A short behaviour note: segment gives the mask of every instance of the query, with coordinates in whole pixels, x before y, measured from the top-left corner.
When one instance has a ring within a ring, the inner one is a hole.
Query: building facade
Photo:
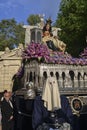
[[[6,48],[5,51],[0,53],[0,92],[4,91],[2,90],[7,90],[12,91],[13,81],[12,80],[13,76],[17,73],[18,70],[21,65],[21,61],[22,57],[21,59],[21,53],[23,49],[23,46],[20,44],[18,48],[11,50],[8,49],[10,48]]]

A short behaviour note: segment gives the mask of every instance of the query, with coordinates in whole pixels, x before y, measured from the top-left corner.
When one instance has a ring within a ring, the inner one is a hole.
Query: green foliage
[[[22,24],[17,24],[17,22],[13,19],[9,19],[7,20],[2,20],[0,23],[0,51],[2,51],[6,48],[4,47],[9,47],[11,49],[15,48],[14,47],[15,44],[17,47],[20,42],[23,43],[24,43],[25,31]]]
[[[32,15],[34,14],[30,15],[27,19],[28,24],[31,25],[37,25],[35,24],[40,23],[41,20],[40,19],[39,15]]]
[[[76,57],[79,56],[79,55],[86,45],[87,28],[87,0],[62,0],[60,6],[60,8],[56,22],[56,26],[61,28],[62,30],[60,34],[59,35],[61,40],[63,40],[67,45],[67,51],[71,54]]]

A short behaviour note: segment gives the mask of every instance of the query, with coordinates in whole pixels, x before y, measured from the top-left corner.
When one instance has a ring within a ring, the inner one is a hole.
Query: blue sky
[[[56,18],[57,18],[57,14],[59,9],[60,1],[62,0],[0,0],[0,22],[3,19],[8,19],[15,18],[15,19],[19,24],[19,22],[23,22],[23,23],[27,24],[27,19],[29,15],[34,14],[44,14],[45,16],[45,18],[51,17],[53,19],[51,20],[55,22]]]

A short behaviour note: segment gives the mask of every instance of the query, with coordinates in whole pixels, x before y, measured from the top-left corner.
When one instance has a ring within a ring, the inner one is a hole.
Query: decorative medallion
[[[83,106],[83,104],[82,100],[78,97],[74,97],[71,101],[71,105],[72,109],[75,113],[79,113],[81,110]]]

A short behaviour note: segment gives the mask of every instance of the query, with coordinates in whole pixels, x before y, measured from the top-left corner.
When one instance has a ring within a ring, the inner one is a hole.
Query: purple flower
[[[37,60],[43,62],[48,63],[52,63],[61,64],[65,64],[80,65],[87,65],[87,47],[85,50],[84,48],[84,53],[81,53],[80,57],[82,58],[73,58],[70,54],[62,52],[57,51],[53,51],[49,50],[47,46],[43,44],[37,43],[30,43],[26,49],[24,50],[22,55],[23,59],[32,59],[34,58],[39,59]]]

